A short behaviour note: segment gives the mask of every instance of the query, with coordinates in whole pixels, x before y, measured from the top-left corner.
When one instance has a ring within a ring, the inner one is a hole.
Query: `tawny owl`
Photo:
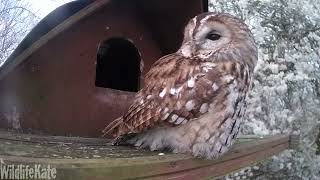
[[[227,14],[211,13],[203,13],[190,20],[185,29],[183,43],[179,50],[175,53],[164,56],[155,62],[145,78],[144,86],[137,94],[128,112],[107,126],[104,130],[104,134],[111,134],[115,139],[115,144],[130,144],[142,148],[150,148],[150,150],[158,150],[167,149],[179,153],[191,153],[195,156],[213,159],[226,152],[232,144],[239,130],[246,106],[246,97],[250,88],[254,68],[257,61],[257,50],[253,36],[247,26],[237,18]]]

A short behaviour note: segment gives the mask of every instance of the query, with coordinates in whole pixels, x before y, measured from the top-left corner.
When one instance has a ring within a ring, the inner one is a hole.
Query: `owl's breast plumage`
[[[192,121],[198,121],[212,127],[210,130],[208,138],[219,135],[220,128],[230,128],[230,135],[234,135],[238,130],[239,123],[238,119],[243,115],[242,111],[247,90],[246,86],[249,75],[245,73],[246,66],[233,61],[220,61],[214,62],[197,59],[188,59],[178,54],[172,54],[164,57],[157,61],[145,77],[145,87],[139,91],[133,104],[129,109],[128,112],[121,117],[121,123],[110,131],[116,137],[130,133],[138,133],[157,126],[173,127],[182,126],[188,127],[188,124]],[[202,122],[201,119],[206,119],[206,123]]]

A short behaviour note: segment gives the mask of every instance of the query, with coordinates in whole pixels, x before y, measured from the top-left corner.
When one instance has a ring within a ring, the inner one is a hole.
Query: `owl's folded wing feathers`
[[[237,78],[244,79],[237,84],[239,88],[245,87],[246,78],[246,74],[241,73],[243,69],[242,65],[231,61],[224,61],[212,63],[203,61],[196,59],[186,59],[178,54],[170,54],[158,60],[153,66],[147,74],[145,78],[145,86],[137,94],[134,102],[127,112],[121,117],[117,119],[106,127],[103,132],[105,135],[110,133],[113,137],[117,138],[125,134],[138,133],[150,128],[157,124],[164,126],[175,126],[186,123],[197,118],[203,114],[208,112],[210,104],[214,101],[221,101],[220,108],[224,108],[224,101],[229,93],[227,86]]]

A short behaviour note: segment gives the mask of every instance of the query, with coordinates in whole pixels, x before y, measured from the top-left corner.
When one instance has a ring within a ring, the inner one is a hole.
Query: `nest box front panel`
[[[122,114],[129,106],[137,90],[143,86],[143,77],[154,62],[164,54],[174,52],[181,43],[183,28],[188,19],[203,11],[202,1],[195,0],[191,1],[147,0],[125,0],[119,1],[104,1],[102,8],[100,1],[94,1],[89,5],[65,20],[62,24],[67,24],[85,13],[85,18],[80,18],[69,27],[51,39],[46,40],[45,44],[32,54],[0,80],[0,127],[37,131],[58,135],[100,136],[100,132],[103,127]],[[182,12],[181,3],[184,7]],[[58,12],[63,12],[63,8]]]
[[[0,88],[4,88],[0,93],[0,97],[7,97],[1,104],[1,127],[13,127],[19,129],[30,129],[34,131],[40,131],[56,135],[99,136],[101,128],[119,116],[126,110],[134,95],[140,86],[143,79],[139,77],[130,77],[136,81],[131,85],[127,85],[128,81],[121,82],[121,75],[129,75],[142,76],[148,69],[153,62],[161,56],[161,52],[148,29],[136,13],[135,6],[125,3],[115,3],[111,2],[73,25],[49,41],[0,81]],[[99,63],[97,54],[99,45],[104,42],[110,42],[106,44],[112,46],[107,55],[102,55],[102,67],[99,71],[97,67]],[[126,54],[132,55],[130,59],[136,62],[111,62],[104,67],[103,63],[109,59],[124,60]],[[109,81],[100,83],[96,81],[98,71]],[[140,63],[145,65],[145,71],[141,72]],[[117,71],[130,71],[133,65],[133,72],[126,72],[122,73]],[[119,50],[123,48],[123,53]]]

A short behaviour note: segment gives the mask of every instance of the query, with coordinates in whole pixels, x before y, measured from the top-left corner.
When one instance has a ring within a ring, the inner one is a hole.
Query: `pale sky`
[[[74,0],[25,0],[28,1],[31,5],[32,6],[31,8],[35,10],[35,11],[39,13],[37,15],[41,18],[45,17],[48,14],[58,7],[68,2],[72,1]]]
[[[39,18],[36,22],[42,19],[48,14],[58,7],[64,4],[76,0],[20,0],[26,2],[30,5],[27,8],[36,14]],[[23,37],[16,39],[20,42],[22,39],[23,41]],[[2,63],[0,58],[0,66],[5,62],[3,61]],[[25,35],[27,35],[26,33]],[[18,45],[17,43],[16,45]]]

